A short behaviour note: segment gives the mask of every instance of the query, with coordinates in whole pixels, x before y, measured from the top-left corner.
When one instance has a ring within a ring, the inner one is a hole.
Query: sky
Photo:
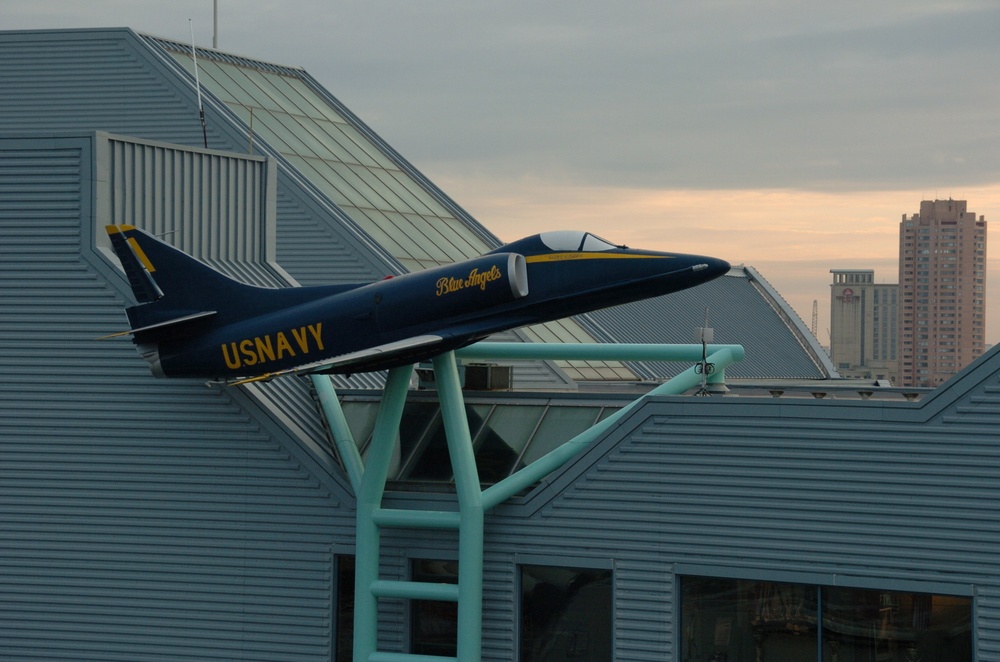
[[[896,283],[900,218],[919,212],[920,200],[959,198],[991,224],[1000,223],[1000,8],[996,0],[912,0],[875,3],[865,0],[509,0],[489,2],[462,0],[217,0],[219,49],[305,69],[460,205],[505,241],[548,229],[582,229],[635,247],[707,254],[755,267],[810,325],[813,300],[818,301],[818,340],[828,344],[831,268],[875,269],[876,282]],[[122,27],[170,38],[212,46],[213,0],[91,0],[87,2],[0,0],[0,29]],[[1000,339],[1000,240],[990,238],[987,281],[987,343]]]

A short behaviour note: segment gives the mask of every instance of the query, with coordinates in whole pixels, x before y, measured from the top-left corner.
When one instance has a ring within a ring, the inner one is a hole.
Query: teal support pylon
[[[691,361],[700,362],[652,390],[647,395],[679,394],[705,383],[724,383],[726,366],[745,357],[740,345],[633,345],[480,343],[455,352],[447,352],[432,359],[456,490],[458,511],[421,511],[381,508],[394,447],[398,443],[399,426],[412,372],[412,365],[389,371],[366,462],[362,459],[330,379],[319,375],[312,377],[321,407],[356,496],[356,562],[354,632],[354,662],[481,662],[484,530],[485,512],[551,474],[619,423],[643,398],[635,401],[509,477],[482,491],[458,373],[457,356],[469,359],[656,360]],[[458,601],[457,658],[448,658],[377,651],[379,597]],[[459,547],[459,578],[457,586],[379,579],[381,528],[458,529]],[[715,371],[706,377],[701,362],[714,364]]]
[[[359,449],[348,424],[332,381],[327,375],[312,375],[311,380],[321,408],[331,433],[337,454],[342,462],[355,494],[359,493],[364,472],[364,465]]]
[[[381,531],[375,521],[376,512],[380,509],[394,447],[397,442],[400,422],[413,366],[391,369],[388,376],[359,490],[356,496],[355,608],[354,621],[354,662],[368,662],[377,652],[378,603],[374,588],[379,580]]]
[[[449,352],[433,358],[433,363],[443,421],[454,477],[460,517],[459,539],[457,660],[479,661],[481,657],[484,514],[481,488],[454,352]]]

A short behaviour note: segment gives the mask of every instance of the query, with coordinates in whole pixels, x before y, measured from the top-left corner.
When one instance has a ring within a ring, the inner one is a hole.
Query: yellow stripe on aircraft
[[[108,234],[113,234],[122,233],[130,230],[134,230],[137,228],[135,226],[126,224],[120,225],[106,225],[105,227]]]
[[[635,259],[658,258],[671,257],[662,255],[626,254],[602,252],[565,252],[561,253],[556,253],[526,256],[526,263],[547,262],[552,262],[574,260],[613,259]]]
[[[127,242],[134,253],[149,273],[155,272],[155,268],[137,242],[133,237],[129,237]]]

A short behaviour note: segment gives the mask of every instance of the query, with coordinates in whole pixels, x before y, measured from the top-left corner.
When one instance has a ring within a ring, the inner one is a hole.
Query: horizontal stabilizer
[[[238,385],[263,381],[269,381],[274,378],[290,374],[299,375],[305,375],[329,372],[355,364],[367,363],[376,359],[387,359],[394,356],[404,354],[423,347],[428,347],[443,342],[444,338],[438,335],[421,335],[346,354],[288,369],[264,374],[254,377],[234,381],[229,385]]]
[[[141,327],[104,336],[97,338],[100,340],[157,330],[161,330],[165,328],[175,326],[196,320],[210,317],[216,315],[216,311],[204,311],[192,314]]]

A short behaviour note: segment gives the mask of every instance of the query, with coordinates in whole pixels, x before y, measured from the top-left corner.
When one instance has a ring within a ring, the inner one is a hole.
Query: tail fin
[[[211,324],[222,324],[263,314],[318,298],[358,287],[362,284],[282,288],[257,287],[234,280],[174,247],[131,225],[107,225],[106,229],[115,252],[121,262],[138,305],[126,309],[132,330],[119,335],[134,334],[137,341],[150,342],[181,333],[197,333]]]
[[[175,333],[178,326],[214,316],[218,311],[229,309],[249,299],[259,289],[231,279],[192,257],[131,225],[108,225],[106,228],[113,248],[123,267],[138,305],[126,309],[132,328],[128,333],[160,333],[169,328]]]
[[[210,308],[226,302],[239,290],[252,289],[252,287],[231,279],[183,252],[132,225],[108,225],[106,229],[110,237],[113,249],[121,262],[138,303],[149,303],[169,298],[172,308]]]
[[[147,303],[155,301],[163,296],[163,292],[152,277],[152,272],[156,270],[134,238],[126,238],[125,232],[134,230],[134,226],[124,225],[120,226],[108,225],[106,228],[114,250],[120,261],[127,276],[132,290],[138,303]]]

